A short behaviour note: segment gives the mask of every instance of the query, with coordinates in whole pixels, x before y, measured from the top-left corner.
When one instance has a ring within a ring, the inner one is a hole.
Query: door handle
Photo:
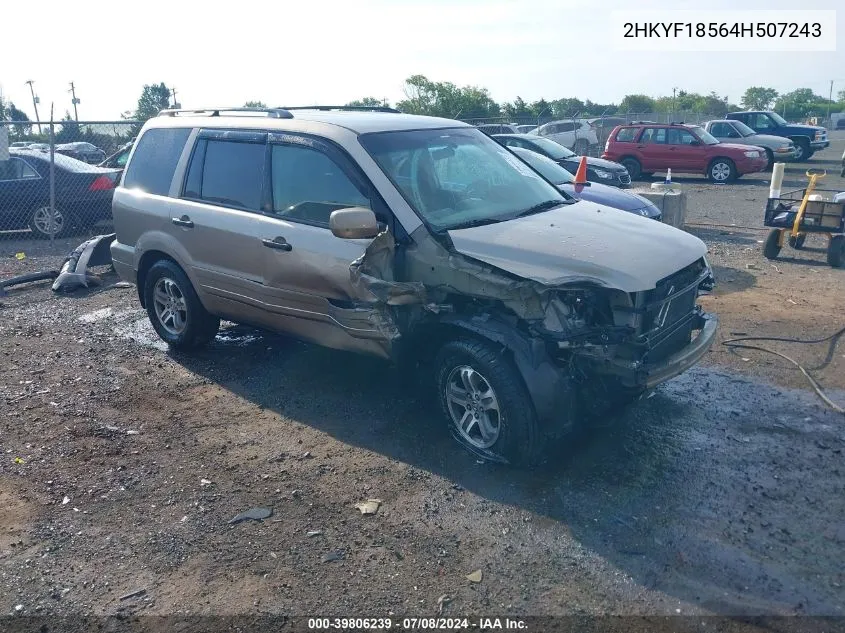
[[[183,215],[178,218],[172,218],[171,220],[174,225],[180,226],[188,228],[193,228],[194,224],[187,215]]]
[[[643,149],[647,146],[643,145],[639,145],[638,144],[637,149]]]
[[[273,239],[262,239],[262,244],[269,248],[280,250],[288,252],[292,250],[292,245],[287,242],[284,237],[278,236]]]

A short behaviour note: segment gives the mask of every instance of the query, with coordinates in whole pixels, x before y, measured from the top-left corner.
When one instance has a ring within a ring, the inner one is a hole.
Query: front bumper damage
[[[553,286],[518,276],[454,251],[426,232],[414,235],[410,246],[397,245],[386,231],[374,239],[366,253],[349,267],[357,307],[371,310],[370,321],[384,336],[385,356],[397,360],[409,351],[412,357],[426,352],[432,346],[429,334],[440,326],[458,328],[498,344],[509,354],[522,375],[540,421],[549,435],[567,431],[574,416],[572,406],[583,383],[606,381],[632,390],[646,390],[683,372],[700,360],[713,344],[719,319],[703,312],[695,303],[700,291],[713,288],[712,272],[703,258],[660,282],[654,290],[629,294],[574,275]],[[614,293],[628,304],[615,306],[604,326],[590,325],[574,317],[571,308],[559,299],[573,288],[588,288],[587,292]]]

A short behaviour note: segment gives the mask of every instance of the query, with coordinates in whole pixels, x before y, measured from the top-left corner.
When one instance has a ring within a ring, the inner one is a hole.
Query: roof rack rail
[[[287,107],[287,106],[279,108],[286,111],[293,110],[312,110],[329,111],[333,110],[350,111],[368,111],[377,112],[400,113],[397,109],[385,106],[344,106],[322,105],[313,105],[309,106],[299,106]]]
[[[218,107],[216,108],[169,109],[162,110],[158,116],[176,116],[180,114],[206,114],[213,117],[220,116],[220,113],[235,112],[262,114],[266,115],[271,118],[292,119],[293,115],[285,109],[279,108],[230,107]]]
[[[685,125],[684,121],[676,122],[678,121],[673,121],[669,124],[672,125]]]

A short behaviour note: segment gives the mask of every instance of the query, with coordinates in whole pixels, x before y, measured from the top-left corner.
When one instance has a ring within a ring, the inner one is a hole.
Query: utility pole
[[[672,111],[671,119],[673,120],[675,119],[676,109],[676,95],[677,87],[673,87]],[[669,120],[670,124],[673,121]]]
[[[42,133],[38,111],[37,106],[39,99],[35,94],[33,86],[34,80],[30,80],[25,82],[25,84],[28,84],[30,88],[32,97],[34,110],[36,118],[39,136]]]
[[[74,110],[74,118],[78,123],[78,115],[77,106],[81,101],[76,97],[75,90],[74,82],[70,82],[70,89],[69,91],[72,95],[72,103]]]
[[[173,100],[173,106],[176,110],[177,109],[181,107],[177,99],[177,91],[175,87],[170,90]]]
[[[827,125],[830,125],[831,109],[832,100],[832,96],[834,80],[830,80],[830,86],[829,97],[827,107]]]

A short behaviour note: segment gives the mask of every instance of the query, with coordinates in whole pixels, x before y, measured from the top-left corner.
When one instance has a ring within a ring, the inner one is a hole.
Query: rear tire
[[[522,466],[530,466],[539,462],[541,454],[536,414],[521,375],[515,365],[494,346],[484,341],[467,338],[452,341],[441,347],[435,362],[435,375],[438,398],[450,430],[457,441],[471,452],[486,459]]]
[[[627,170],[632,180],[639,180],[642,176],[642,170],[641,165],[637,159],[630,157],[625,157],[620,162]]]
[[[149,319],[159,336],[171,347],[178,350],[188,350],[203,346],[214,338],[219,328],[220,320],[205,310],[186,274],[176,263],[170,260],[159,260],[149,270],[145,278],[144,297]]]
[[[827,256],[827,261],[830,266],[836,268],[842,268],[845,263],[845,235],[835,235],[831,237],[828,247]]]
[[[34,237],[41,239],[50,239],[51,235],[55,239],[65,237],[71,233],[72,225],[72,217],[56,206],[52,215],[52,225],[49,205],[43,205],[33,210],[28,221],[28,225]]]
[[[780,230],[774,229],[768,233],[764,246],[763,253],[767,259],[776,259],[781,251],[781,247],[779,243],[780,235]]]

